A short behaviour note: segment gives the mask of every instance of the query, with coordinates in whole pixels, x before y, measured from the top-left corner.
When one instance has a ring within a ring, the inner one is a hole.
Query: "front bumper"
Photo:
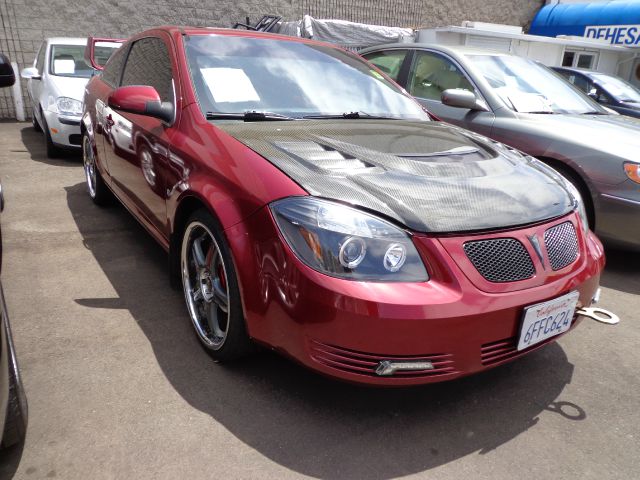
[[[440,238],[417,236],[413,239],[427,265],[431,279],[422,283],[379,283],[347,281],[320,274],[300,262],[281,239],[267,209],[263,209],[246,221],[227,230],[239,278],[248,330],[252,338],[282,352],[318,372],[352,382],[391,386],[422,384],[452,379],[490,368],[539,348],[541,344],[519,352],[516,345],[524,307],[557,297],[574,290],[580,293],[578,307],[589,306],[598,286],[604,258],[601,244],[593,234],[582,235],[575,214],[545,225],[516,231],[520,237],[570,219],[578,227],[580,256],[572,264],[556,272],[540,268],[531,280],[506,284],[485,285],[470,272],[452,244],[464,242],[470,237]],[[391,376],[380,376],[375,372],[383,361],[431,362],[434,368],[422,371],[403,371]],[[575,317],[572,328],[581,320]]]
[[[53,143],[57,146],[70,149],[77,149],[81,148],[81,126],[80,128],[81,117],[72,117],[59,114],[55,112],[45,111],[44,115]]]

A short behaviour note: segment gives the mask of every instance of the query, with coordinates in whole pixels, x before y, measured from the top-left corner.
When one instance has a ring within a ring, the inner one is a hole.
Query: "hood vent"
[[[277,149],[291,156],[306,165],[307,167],[320,173],[334,172],[346,175],[351,173],[368,169],[375,169],[375,166],[350,154],[338,150],[330,146],[315,142],[297,141],[299,142],[277,142],[273,144]]]

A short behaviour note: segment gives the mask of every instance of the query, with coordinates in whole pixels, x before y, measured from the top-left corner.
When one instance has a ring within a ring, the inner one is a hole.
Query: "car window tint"
[[[427,99],[440,101],[442,92],[448,89],[462,89],[474,92],[474,88],[469,81],[456,65],[448,59],[440,55],[428,52],[417,52],[411,69],[408,92],[417,97]]]
[[[42,74],[44,69],[45,58],[46,48],[46,43],[42,43],[38,53],[36,63],[36,67],[39,73]]]
[[[163,102],[173,102],[173,92],[171,63],[168,51],[166,46],[162,40],[158,38],[145,38],[135,42],[131,48],[124,70],[122,81],[122,86],[133,85],[147,85],[155,88]]]
[[[113,54],[106,64],[102,73],[102,80],[104,81],[113,87],[118,87],[121,75],[123,64],[126,57],[127,48],[124,45]]]
[[[387,50],[389,51],[376,52],[363,56],[368,60],[394,80],[397,80],[402,65],[408,51],[406,50]]]

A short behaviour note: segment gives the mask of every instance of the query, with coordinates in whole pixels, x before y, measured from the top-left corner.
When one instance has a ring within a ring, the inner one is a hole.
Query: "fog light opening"
[[[390,376],[394,374],[398,371],[412,371],[433,370],[434,367],[431,361],[418,361],[414,362],[406,361],[401,362],[384,360],[386,361],[381,361],[376,369],[376,374],[380,376]]]

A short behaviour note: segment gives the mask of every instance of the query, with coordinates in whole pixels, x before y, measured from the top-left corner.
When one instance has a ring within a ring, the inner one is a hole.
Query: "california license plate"
[[[573,291],[561,297],[525,308],[517,349],[519,351],[567,331],[570,327],[573,319],[579,295],[578,291]]]

